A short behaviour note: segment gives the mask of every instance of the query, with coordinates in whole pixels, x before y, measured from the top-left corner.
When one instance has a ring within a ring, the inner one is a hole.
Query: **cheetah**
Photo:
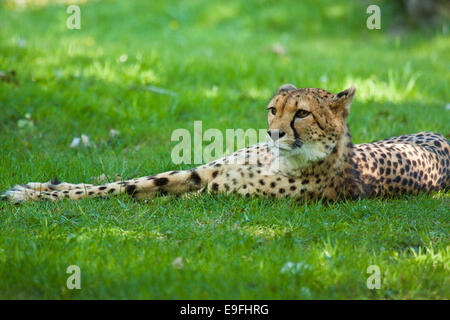
[[[222,158],[189,170],[173,171],[100,185],[62,183],[56,180],[45,183],[29,183],[25,185],[18,185],[4,193],[1,197],[14,203],[32,200],[43,200],[76,199],[127,194],[137,199],[148,199],[158,195],[175,195],[205,192],[230,194],[235,193],[248,197],[257,196],[272,198],[290,198],[303,201],[319,200],[330,201],[371,197],[385,197],[441,190],[448,190],[450,184],[449,141],[439,133],[425,132],[399,136],[371,143],[353,145],[347,119],[356,90],[354,86],[336,94],[318,88],[297,88],[289,83],[280,87],[268,104],[268,142],[242,149]]]

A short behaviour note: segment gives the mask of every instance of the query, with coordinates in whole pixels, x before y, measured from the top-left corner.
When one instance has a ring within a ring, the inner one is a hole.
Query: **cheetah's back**
[[[448,140],[440,134],[429,132],[421,132],[416,134],[404,135],[370,143],[355,145],[353,158],[355,166],[358,170],[367,195],[393,195],[405,193],[410,193],[414,194],[450,188],[450,145]]]

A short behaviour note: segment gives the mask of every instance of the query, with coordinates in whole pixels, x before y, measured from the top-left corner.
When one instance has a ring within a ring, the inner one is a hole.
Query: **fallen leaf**
[[[71,145],[70,146],[70,147],[75,148],[79,147],[81,140],[79,137],[75,137],[72,141]]]
[[[283,45],[279,43],[272,44],[271,51],[277,55],[282,56],[286,54],[286,49]]]
[[[81,140],[83,144],[83,145],[87,147],[91,145],[89,137],[86,135],[82,134],[81,136]]]
[[[183,259],[182,257],[178,257],[172,261],[172,266],[175,268],[179,269],[183,269],[184,265],[183,263]]]
[[[126,62],[128,60],[128,56],[127,54],[123,54],[119,57],[119,61],[122,63]]]
[[[109,133],[111,139],[112,138],[113,138],[120,134],[121,133],[117,130],[113,129],[111,129]]]
[[[17,123],[17,126],[22,129],[23,128],[32,128],[34,126],[33,121],[26,119],[19,119]]]

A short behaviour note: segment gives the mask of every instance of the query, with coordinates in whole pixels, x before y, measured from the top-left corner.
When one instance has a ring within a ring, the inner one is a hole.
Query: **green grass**
[[[365,7],[358,1],[222,1],[141,1],[89,1],[81,6],[82,30],[67,30],[65,5],[14,7],[11,0],[0,3],[0,71],[16,70],[19,85],[0,81],[0,191],[28,181],[47,181],[55,176],[67,182],[90,182],[98,175],[132,177],[192,166],[173,166],[169,153],[176,143],[170,141],[172,131],[178,128],[192,129],[194,120],[203,120],[203,128],[266,128],[266,102],[279,85],[290,82],[302,87],[321,87],[336,93],[354,83],[358,90],[349,120],[355,144],[423,130],[439,132],[449,137],[449,64],[450,40],[439,30],[412,30],[399,36],[389,31],[395,14],[390,6],[382,3],[382,30],[367,31]],[[364,200],[328,205],[219,196],[188,199],[158,198],[147,203],[134,201],[126,197],[49,203],[0,204],[0,298],[51,299],[121,298],[252,299],[347,299],[450,299],[450,214],[449,193],[442,193],[389,200]],[[81,291],[66,289],[66,267],[78,264],[82,275]],[[382,286],[378,291],[366,288],[368,265],[380,266]],[[87,134],[96,146],[74,149],[69,147],[73,137]],[[176,92],[176,97],[144,90],[148,84]],[[280,272],[287,262],[301,263],[301,268],[288,272]],[[287,52],[279,56],[270,48],[278,42]],[[109,139],[109,129],[120,130],[118,138]],[[181,269],[171,263],[182,256]],[[123,63],[118,59],[125,54],[129,57]]]

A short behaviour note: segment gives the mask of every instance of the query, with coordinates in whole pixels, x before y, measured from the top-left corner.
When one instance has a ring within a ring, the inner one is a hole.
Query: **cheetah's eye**
[[[295,118],[304,118],[308,116],[308,114],[309,116],[311,112],[304,110],[298,110],[296,114],[295,113]]]
[[[269,107],[268,110],[272,113],[270,114],[275,115],[276,113],[276,108],[272,107]]]

